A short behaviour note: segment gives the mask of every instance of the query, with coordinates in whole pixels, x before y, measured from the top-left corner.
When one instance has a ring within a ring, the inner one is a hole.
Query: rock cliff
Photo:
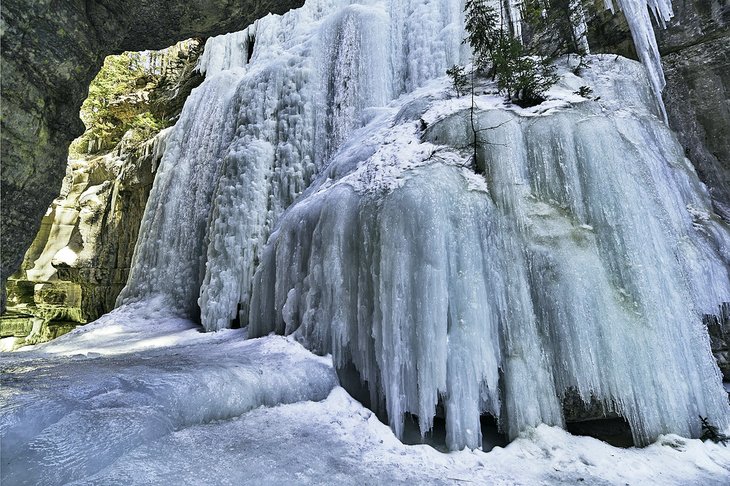
[[[25,256],[20,270],[8,279],[8,312],[0,318],[0,338],[4,338],[4,348],[52,339],[80,324],[94,320],[113,309],[116,297],[126,282],[141,220],[170,126],[175,122],[190,91],[203,80],[195,68],[203,46],[199,39],[190,39],[162,51],[131,53],[109,57],[97,78],[91,84],[90,95],[82,107],[81,115],[88,127],[84,134],[73,142],[61,193],[46,211],[40,229]]]
[[[2,162],[2,206],[0,222],[2,253],[0,280],[4,283],[8,276],[17,270],[24,254],[37,233],[44,213],[59,192],[65,171],[68,145],[85,130],[77,114],[91,81],[99,70],[106,56],[129,50],[160,49],[186,38],[219,34],[240,29],[270,12],[281,13],[302,4],[304,0],[195,0],[183,2],[176,0],[90,0],[83,2],[71,0],[39,0],[31,6],[20,0],[8,0],[2,3]],[[4,311],[5,297],[1,291],[0,311]]]
[[[674,2],[675,20],[666,31],[658,32],[667,84],[664,94],[670,125],[677,133],[689,159],[693,162],[700,177],[708,187],[712,196],[715,209],[726,221],[730,221],[730,6],[726,0],[690,0]]]

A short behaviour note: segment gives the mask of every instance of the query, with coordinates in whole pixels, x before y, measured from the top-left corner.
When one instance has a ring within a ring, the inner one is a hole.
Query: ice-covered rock
[[[574,388],[586,402],[593,398],[628,420],[637,443],[645,445],[665,433],[699,436],[699,414],[728,425],[728,404],[700,317],[730,297],[730,231],[715,218],[696,219],[689,207],[711,214],[709,199],[672,132],[662,122],[641,65],[612,56],[594,58],[582,79],[567,71],[545,105],[528,110],[504,107],[499,97],[486,95],[477,97],[478,163],[487,172],[483,179],[469,168],[472,143],[468,102],[449,99],[448,89],[427,88],[401,100],[347,143],[301,200],[286,212],[265,250],[255,277],[250,319],[250,334],[294,333],[312,350],[332,354],[337,367],[353,364],[369,388],[373,407],[383,404],[396,435],[401,435],[405,413],[418,416],[422,434],[429,430],[440,402],[446,411],[447,443],[455,449],[480,445],[479,418],[484,413],[494,414],[511,437],[538,423],[562,425],[561,396]],[[578,85],[591,85],[600,101],[588,101],[570,93]]]

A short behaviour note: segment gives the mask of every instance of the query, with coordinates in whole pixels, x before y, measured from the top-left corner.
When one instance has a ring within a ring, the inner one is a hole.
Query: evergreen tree
[[[473,65],[475,70],[486,73],[497,79],[498,87],[510,100],[522,106],[532,106],[544,102],[544,92],[557,81],[554,69],[548,61],[530,55],[520,41],[514,37],[506,26],[503,12],[498,13],[486,0],[466,0],[465,5],[465,28],[467,35],[465,42],[469,43],[473,52]]]
[[[470,81],[468,77],[465,72],[465,68],[461,66],[457,65],[453,65],[450,69],[445,72],[451,78],[453,87],[458,97],[462,96],[462,95],[467,93],[469,89]]]

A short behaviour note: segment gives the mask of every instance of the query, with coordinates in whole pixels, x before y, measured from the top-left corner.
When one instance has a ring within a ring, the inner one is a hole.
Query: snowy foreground
[[[399,443],[390,429],[339,387],[329,358],[314,356],[290,338],[272,336],[246,341],[242,329],[203,334],[189,321],[172,317],[164,310],[150,303],[127,306],[48,345],[0,357],[2,372],[0,431],[2,438],[2,484],[380,484],[384,483],[431,484],[564,484],[726,484],[730,473],[730,448],[670,435],[643,449],[618,449],[592,438],[572,436],[558,428],[542,425],[526,432],[508,446],[488,453],[467,450],[445,454],[425,445],[409,446]]]

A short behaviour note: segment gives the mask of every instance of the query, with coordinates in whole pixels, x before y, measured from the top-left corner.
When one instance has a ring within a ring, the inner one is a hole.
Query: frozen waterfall
[[[405,413],[417,415],[422,433],[428,431],[438,410],[445,410],[448,446],[455,449],[480,445],[479,416],[489,412],[512,437],[531,425],[563,423],[562,396],[572,390],[629,420],[637,443],[646,443],[667,432],[698,436],[700,414],[726,427],[729,409],[699,316],[730,299],[730,234],[712,214],[708,197],[655,103],[664,83],[647,5],[664,18],[672,16],[668,0],[620,0],[646,68],[631,61],[600,56],[577,78],[562,60],[561,79],[544,104],[529,110],[505,106],[490,83],[479,88],[477,121],[483,129],[478,161],[488,175],[478,177],[469,167],[468,100],[454,98],[443,75],[451,64],[469,62],[462,24],[463,2],[447,0],[307,0],[306,5],[283,16],[267,16],[241,33],[209,39],[201,65],[207,80],[193,92],[167,145],[145,215],[128,284],[118,302],[124,303],[161,295],[184,314],[194,315],[198,304],[204,328],[218,331],[237,319],[254,336],[275,332],[295,335],[311,349],[332,355],[337,367],[354,366],[370,389],[372,406],[386,412],[393,430],[401,435]],[[592,87],[601,100],[589,101],[572,93],[584,84]]]
[[[480,445],[480,414],[495,415],[511,437],[538,423],[562,425],[561,396],[573,389],[586,401],[594,398],[629,421],[637,444],[645,444],[670,431],[693,437],[700,433],[699,414],[727,425],[729,405],[699,317],[730,297],[730,232],[711,216],[709,200],[676,139],[658,117],[650,88],[640,64],[608,56],[592,58],[592,67],[579,79],[563,67],[561,84],[551,92],[552,106],[529,110],[504,110],[499,97],[479,96],[478,127],[498,127],[484,132],[478,159],[487,169],[487,183],[468,169],[470,140],[468,101],[458,102],[436,88],[412,95],[372,123],[344,148],[301,200],[288,210],[265,250],[255,278],[250,321],[251,336],[294,332],[310,349],[331,354],[340,369],[352,363],[369,386],[372,405],[384,404],[393,430],[400,436],[405,412],[418,416],[423,434],[430,429],[439,404],[445,409],[448,445],[453,449]],[[579,101],[571,90],[589,84],[605,102]]]

